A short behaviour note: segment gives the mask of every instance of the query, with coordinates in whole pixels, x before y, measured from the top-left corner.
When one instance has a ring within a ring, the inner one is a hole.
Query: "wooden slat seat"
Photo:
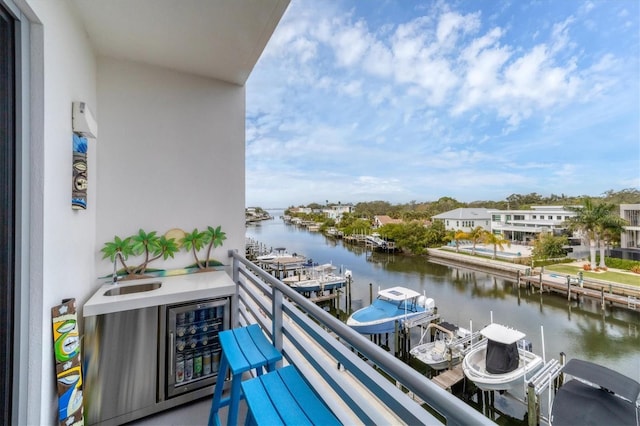
[[[342,424],[318,396],[299,373],[292,364],[258,377],[242,382],[242,388],[249,410],[246,421],[246,425],[338,425]]]
[[[282,359],[282,355],[265,336],[259,325],[253,324],[248,326],[224,331],[219,334],[219,339],[222,350],[217,381],[215,387],[208,424],[210,426],[220,424],[218,411],[222,407],[229,405],[227,425],[236,425],[237,421],[239,401],[243,397],[240,384],[244,373],[255,369],[258,376],[262,376],[264,368],[269,372],[275,370],[277,362]],[[222,392],[227,371],[231,372],[231,388],[229,397],[222,399]]]

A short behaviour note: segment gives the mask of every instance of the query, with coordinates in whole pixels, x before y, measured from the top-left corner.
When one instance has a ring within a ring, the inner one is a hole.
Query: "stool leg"
[[[216,383],[208,422],[208,426],[212,426],[220,424],[218,413],[221,406],[221,400],[222,392],[224,385],[224,381],[226,373],[228,366],[228,362],[223,352],[221,355],[220,364]]]
[[[241,391],[242,372],[236,375],[233,375],[232,379],[231,388],[230,402],[227,419],[227,425],[232,426],[237,425],[238,410]]]

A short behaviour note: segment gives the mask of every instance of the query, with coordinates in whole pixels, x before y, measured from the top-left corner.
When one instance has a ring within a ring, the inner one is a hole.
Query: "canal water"
[[[578,358],[601,364],[640,382],[640,312],[619,308],[608,307],[602,312],[598,301],[567,302],[566,298],[559,295],[532,293],[524,289],[518,289],[513,280],[457,266],[448,266],[431,262],[424,257],[382,253],[372,253],[361,246],[352,245],[284,222],[281,218],[282,210],[268,211],[275,219],[248,226],[246,232],[247,237],[268,247],[284,247],[291,253],[295,252],[322,264],[330,262],[338,268],[351,270],[353,275],[352,296],[354,310],[369,304],[371,283],[374,296],[379,288],[402,286],[414,289],[434,299],[442,320],[467,328],[471,325],[475,331],[492,321],[504,324],[524,332],[537,354],[545,356],[547,360],[558,359],[560,352],[565,352],[567,359]],[[344,300],[340,301],[344,310]]]

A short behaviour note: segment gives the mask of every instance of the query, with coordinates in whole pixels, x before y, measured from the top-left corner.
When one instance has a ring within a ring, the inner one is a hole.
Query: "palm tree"
[[[459,242],[468,238],[468,237],[467,233],[466,233],[461,230],[447,230],[446,233],[445,238],[444,236],[445,241],[451,241],[455,242],[456,252],[459,252]]]
[[[493,245],[493,259],[496,259],[497,255],[497,251],[498,247],[503,252],[505,243],[509,248],[511,245],[510,241],[504,238],[502,234],[496,234],[486,231],[485,231],[482,238],[485,244]]]
[[[469,239],[472,241],[473,245],[472,250],[472,254],[475,255],[476,246],[477,242],[481,241],[482,240],[484,235],[487,231],[483,228],[480,226],[478,226],[474,228],[467,234]]]
[[[566,207],[567,210],[575,212],[576,216],[569,218],[568,221],[569,229],[575,231],[579,231],[589,240],[590,254],[590,265],[591,269],[596,269],[596,244],[598,240],[599,223],[604,219],[602,217],[605,209],[600,208],[592,202],[591,198],[585,197],[582,201],[582,206],[570,206]]]
[[[616,239],[624,231],[624,227],[627,223],[624,219],[616,215],[615,212],[617,205],[610,203],[605,203],[597,206],[600,219],[597,225],[597,230],[599,239],[598,241],[600,256],[599,268],[606,268],[605,259],[605,253],[606,243]]]

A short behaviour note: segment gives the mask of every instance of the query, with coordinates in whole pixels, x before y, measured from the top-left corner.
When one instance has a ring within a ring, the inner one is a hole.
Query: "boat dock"
[[[462,364],[458,364],[452,368],[446,370],[431,379],[431,381],[446,391],[451,392],[452,387],[461,381],[465,379],[464,373],[462,368]]]
[[[577,300],[581,297],[586,297],[600,300],[602,310],[607,304],[633,310],[640,310],[640,288],[636,287],[613,283],[601,284],[586,282],[579,278],[555,273],[545,273],[543,272],[536,275],[518,275],[518,285],[524,285],[528,288],[536,289],[541,293],[547,291],[566,295],[567,300]]]
[[[353,234],[351,235],[344,235],[343,240],[347,243],[360,245],[364,245],[368,249],[374,251],[394,252],[397,248],[394,241],[385,240],[376,235]]]

